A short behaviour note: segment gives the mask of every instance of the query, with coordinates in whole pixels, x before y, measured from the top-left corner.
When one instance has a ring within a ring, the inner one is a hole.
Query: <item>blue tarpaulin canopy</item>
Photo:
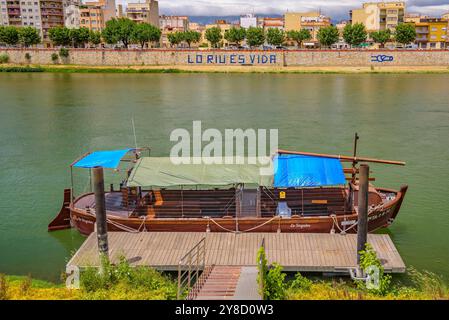
[[[339,159],[298,155],[277,155],[274,160],[274,168],[277,168],[274,174],[274,187],[314,187],[321,186],[344,185],[346,182],[343,168]]]
[[[125,149],[121,150],[101,151],[96,151],[87,155],[78,161],[73,165],[74,167],[87,168],[101,167],[106,168],[114,169],[118,167],[121,160],[125,155],[125,154],[134,149]]]

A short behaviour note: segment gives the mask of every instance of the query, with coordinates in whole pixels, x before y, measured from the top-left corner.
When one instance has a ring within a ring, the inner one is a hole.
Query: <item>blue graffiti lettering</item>
[[[194,62],[191,58],[190,54],[189,56],[188,54],[188,62],[189,64],[193,64]]]
[[[196,62],[197,64],[201,64],[203,60],[203,56],[201,55],[196,55]]]
[[[255,60],[255,55],[250,55],[250,63],[253,64],[254,64]]]
[[[231,64],[235,64],[235,60],[236,56],[237,55],[234,54],[230,55],[230,62]]]
[[[374,55],[372,56],[371,57],[371,62],[380,62],[378,63],[386,62],[390,62],[394,61],[394,57],[393,56],[383,55]]]
[[[271,55],[270,56],[270,64],[275,64],[276,62],[276,56],[277,55],[273,54]]]
[[[207,55],[207,63],[213,63],[213,55]]]
[[[224,64],[226,63],[226,56],[224,55],[219,55],[218,58],[219,62],[217,63]]]
[[[239,64],[245,64],[245,57],[244,55],[240,55],[239,54],[238,59]]]

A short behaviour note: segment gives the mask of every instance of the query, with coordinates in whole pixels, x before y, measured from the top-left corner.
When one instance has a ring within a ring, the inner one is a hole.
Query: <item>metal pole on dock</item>
[[[357,235],[357,264],[360,265],[360,254],[359,252],[364,250],[367,242],[368,224],[368,199],[369,177],[369,166],[365,164],[361,164],[359,168],[359,179],[358,202],[358,212]]]
[[[107,229],[106,210],[105,199],[104,180],[103,167],[96,167],[92,169],[93,173],[93,177],[95,200],[96,224],[99,254],[104,256],[108,259],[108,240]]]

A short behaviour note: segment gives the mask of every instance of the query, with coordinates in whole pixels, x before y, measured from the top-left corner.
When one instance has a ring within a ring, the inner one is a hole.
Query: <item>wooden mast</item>
[[[404,166],[406,162],[379,159],[363,157],[346,156],[340,155],[323,154],[306,152],[289,151],[289,150],[278,149],[276,153],[282,154],[301,155],[317,157],[333,158],[348,162],[348,161],[355,162],[364,162],[379,163],[384,164],[399,165]]]

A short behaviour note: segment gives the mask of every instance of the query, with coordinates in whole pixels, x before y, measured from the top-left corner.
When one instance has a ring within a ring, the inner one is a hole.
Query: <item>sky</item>
[[[292,11],[320,10],[323,14],[331,16],[335,20],[347,19],[349,10],[355,8],[359,8],[364,1],[360,0],[208,0],[159,0],[159,8],[160,14],[175,15],[204,16],[215,16],[238,15],[247,13],[270,14],[284,14],[287,10]],[[449,11],[449,0],[406,0],[408,13],[417,12],[425,14],[438,16]],[[119,3],[128,2],[136,2],[139,0],[115,0]],[[372,0],[371,1],[378,2],[378,0]]]

